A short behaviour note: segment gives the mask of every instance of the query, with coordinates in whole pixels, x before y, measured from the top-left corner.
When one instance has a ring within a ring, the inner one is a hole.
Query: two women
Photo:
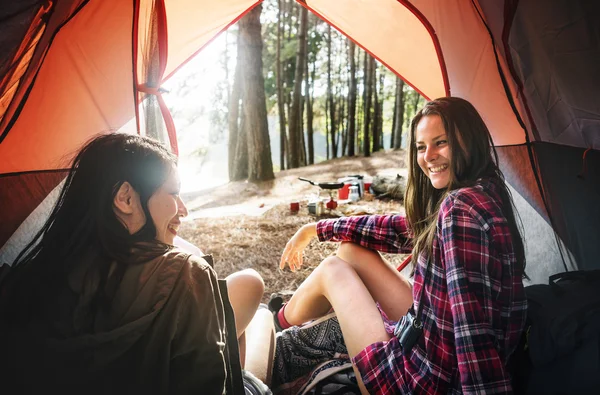
[[[157,142],[140,136],[121,134],[108,134],[93,139],[76,156],[57,203],[44,226],[17,259],[3,284],[0,305],[0,357],[3,388],[10,393],[58,392],[63,393],[224,393],[226,374],[224,309],[216,273],[202,257],[189,254],[173,246],[182,218],[188,213],[179,195],[180,186],[175,157]],[[227,278],[227,288],[236,318],[237,336],[243,340],[245,330],[256,311],[264,291],[262,279],[255,271],[243,271]]]
[[[302,251],[313,237],[342,242],[335,256],[322,261],[277,316],[281,326],[298,325],[335,309],[345,344],[365,393],[434,393],[511,392],[506,364],[522,333],[527,306],[522,281],[525,264],[524,251],[510,194],[499,169],[488,129],[472,105],[462,99],[444,98],[428,103],[412,120],[408,188],[405,200],[406,216],[392,215],[356,217],[327,220],[302,227],[286,246],[281,263],[294,270],[302,265]],[[214,272],[203,259],[172,247],[181,221],[187,212],[180,198],[175,159],[159,144],[138,136],[111,134],[94,139],[78,154],[56,205],[44,227],[17,260],[3,286],[0,304],[0,333],[3,386],[14,393],[56,389],[69,393],[223,393],[226,372],[223,304]],[[259,303],[263,290],[261,278],[251,271],[229,281],[228,286],[236,316],[237,334],[242,336]],[[415,272],[413,285],[389,266],[376,251],[412,252]]]
[[[500,170],[490,134],[481,117],[470,103],[458,98],[441,98],[428,103],[417,113],[410,126],[409,173],[405,202],[406,215],[381,215],[333,219],[305,225],[289,241],[283,253],[280,265],[295,270],[302,265],[302,251],[312,238],[342,242],[336,255],[325,259],[311,274],[276,316],[280,326],[299,325],[334,309],[362,391],[366,393],[511,393],[510,375],[506,368],[508,359],[518,344],[525,322],[527,305],[522,280],[525,264],[524,250],[510,193]],[[414,286],[386,262],[377,251],[412,253],[414,268]],[[276,366],[285,366],[282,355],[289,359],[289,351],[278,343]],[[274,382],[278,379],[284,368],[274,372]]]

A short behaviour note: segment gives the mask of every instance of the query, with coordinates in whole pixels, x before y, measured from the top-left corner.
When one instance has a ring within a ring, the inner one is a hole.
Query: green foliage
[[[281,52],[281,61],[285,63],[286,62],[296,63],[295,62],[296,54],[298,50],[298,42],[295,40],[290,40],[292,41],[285,42],[282,47]]]
[[[324,41],[324,36],[314,28],[308,33],[308,58],[309,64],[316,61],[317,55],[320,51],[323,45]]]

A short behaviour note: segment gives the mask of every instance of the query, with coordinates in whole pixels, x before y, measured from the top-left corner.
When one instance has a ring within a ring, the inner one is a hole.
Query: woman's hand
[[[317,236],[316,223],[310,223],[301,227],[287,243],[282,255],[280,263],[280,269],[284,269],[287,263],[289,266],[291,271],[294,272],[302,266],[303,262],[303,251],[310,242],[312,238]]]

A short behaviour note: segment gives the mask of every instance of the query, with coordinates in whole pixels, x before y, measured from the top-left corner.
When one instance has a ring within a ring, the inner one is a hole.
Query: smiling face
[[[156,239],[167,244],[173,245],[174,239],[181,223],[181,218],[187,216],[188,212],[186,207],[181,199],[179,195],[180,189],[180,182],[177,169],[174,165],[166,180],[161,187],[158,188],[148,201],[148,209],[150,213],[156,229]]]
[[[441,118],[437,115],[423,116],[417,125],[415,133],[415,140],[417,155],[417,163],[423,172],[430,180],[434,188],[439,189],[446,188],[450,182],[451,178],[451,152],[448,141],[448,137],[443,125]]]

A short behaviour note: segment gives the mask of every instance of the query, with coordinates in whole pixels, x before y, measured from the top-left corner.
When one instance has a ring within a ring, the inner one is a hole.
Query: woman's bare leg
[[[230,302],[234,312],[237,336],[242,367],[245,365],[246,347],[246,342],[245,331],[255,314],[257,310],[264,292],[264,283],[259,273],[252,269],[247,269],[234,273],[226,277],[227,287]]]
[[[386,331],[380,313],[370,292],[352,265],[337,257],[328,257],[311,274],[311,287],[307,287],[302,291],[303,301],[307,305],[318,304],[324,309],[323,298],[334,308],[342,331],[348,352],[351,357],[355,356],[366,347],[376,342],[389,340],[390,336]],[[361,390],[365,394],[367,393],[362,383],[360,374],[354,366]]]
[[[412,303],[412,287],[406,278],[384,260],[379,253],[351,243],[342,243],[337,252],[337,257],[346,262],[355,272],[371,296],[372,300],[379,303],[390,319],[396,320],[405,315]],[[284,314],[286,319],[290,324],[298,325],[326,314],[333,305],[325,295],[321,285],[322,268],[322,262],[299,287],[286,306]]]
[[[266,308],[258,310],[244,333],[246,340],[246,348],[245,369],[251,372],[265,384],[270,385],[272,373],[275,348],[275,330],[272,313]]]
[[[388,317],[393,320],[398,320],[407,313],[413,302],[412,293],[412,286],[408,280],[382,257],[379,253],[356,244],[348,242],[342,242],[335,255],[349,263],[359,276],[371,294],[374,300],[379,303],[381,307]]]
[[[234,311],[236,323],[236,330],[238,338],[241,336],[252,319],[259,305],[264,293],[264,283],[259,273],[252,269],[246,269],[232,274],[226,277],[229,299]]]

